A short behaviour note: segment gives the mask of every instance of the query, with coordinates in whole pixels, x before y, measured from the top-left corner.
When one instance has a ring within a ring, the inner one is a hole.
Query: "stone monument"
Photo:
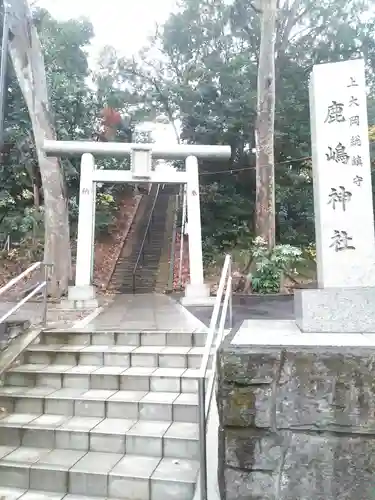
[[[314,66],[310,87],[313,154],[313,170],[318,272],[318,289],[297,291],[295,295],[295,320],[248,320],[226,337],[218,352],[219,465],[218,477],[221,500],[375,500],[375,275],[374,270],[375,246],[366,108],[364,62],[359,60]]]
[[[310,84],[310,98],[315,221],[318,282],[318,289],[295,291],[295,312],[297,324],[303,332],[374,332],[375,314],[375,239],[369,147],[366,96],[365,68],[363,59],[344,62],[319,65],[314,67]]]

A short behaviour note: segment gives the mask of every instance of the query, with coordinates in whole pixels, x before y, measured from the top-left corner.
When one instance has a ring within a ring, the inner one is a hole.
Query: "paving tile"
[[[127,369],[122,373],[122,376],[150,376],[158,369],[154,367],[131,367]]]
[[[35,419],[28,424],[27,427],[31,428],[35,427],[49,429],[54,429],[60,426],[66,421],[68,417],[61,415],[55,415],[45,414]]]
[[[128,331],[129,332],[122,332],[117,334],[117,344],[120,345],[125,345],[134,347],[134,348],[139,346],[140,344],[140,335],[139,331],[132,332]]]
[[[108,474],[122,458],[122,455],[118,454],[107,453],[93,452],[89,452],[78,461],[71,469],[72,472],[77,472],[84,473],[84,472],[100,474]]]
[[[8,396],[19,395],[23,395],[28,388],[27,387],[13,386],[6,386],[8,387],[4,387],[0,388],[0,396]]]
[[[123,373],[127,368],[126,366],[106,366],[99,368],[95,371],[94,375],[119,375]]]
[[[76,399],[80,397],[84,392],[87,392],[87,389],[83,389],[63,388],[64,389],[59,389],[55,391],[51,394],[47,396],[47,399]]]
[[[139,436],[152,437],[162,437],[167,431],[171,424],[170,422],[166,422],[160,421],[161,422],[143,421],[139,421],[126,433],[130,436],[135,435]]]
[[[177,346],[166,346],[168,347],[164,347],[161,353],[164,355],[166,354],[171,355],[187,354],[190,351],[191,347]]]
[[[197,394],[187,392],[179,395],[173,404],[173,420],[180,422],[198,422],[198,399]]]
[[[0,498],[2,498],[5,500],[19,500],[21,497],[26,491],[27,490],[15,488],[4,488],[0,487]]]
[[[64,495],[63,500],[98,500],[98,497],[96,496],[89,496],[91,497],[86,496],[70,494],[69,494],[65,496]]]
[[[189,369],[185,370],[182,376],[184,378],[197,378],[199,375],[200,370],[198,369]]]
[[[22,446],[12,452],[8,454],[3,458],[3,462],[21,464],[25,465],[29,464],[30,465],[40,460],[44,455],[48,454],[52,450],[47,450],[45,449]]]
[[[177,377],[175,378],[181,377],[186,370],[185,368],[157,368],[152,374],[153,377]]]
[[[35,447],[47,449],[53,449],[55,445],[55,433],[54,429],[42,428],[43,429],[37,428],[24,427],[23,432],[19,433],[20,439],[20,443],[22,446]]]
[[[72,365],[57,365],[59,364],[53,365],[54,364],[50,364],[43,368],[42,371],[44,373],[64,373],[72,369],[73,369]]]
[[[79,451],[73,450],[55,449],[46,454],[43,455],[38,462],[33,465],[32,468],[42,468],[46,466],[51,469],[52,468],[58,470],[68,470],[76,464],[82,457],[86,455],[86,452]]]
[[[17,447],[11,446],[0,446],[0,459],[2,459],[7,456],[13,452],[17,449]]]
[[[64,422],[58,429],[59,430],[73,431],[88,432],[92,429],[96,427],[103,419],[98,417],[73,417]]]
[[[197,394],[185,393],[181,393],[183,394],[178,395],[174,402],[175,405],[190,405],[194,406],[198,405],[198,398]]]
[[[195,369],[187,369],[183,374],[181,377],[181,386],[182,392],[196,393],[198,390],[198,382],[197,377],[199,374],[199,370]]]
[[[154,403],[171,404],[177,399],[179,395],[178,393],[168,392],[150,392],[144,396],[141,401],[141,403]]]
[[[76,365],[78,366],[71,367],[67,370],[66,374],[78,374],[87,375],[92,373],[98,369],[98,366],[94,365]]]
[[[187,346],[192,347],[192,343],[193,335],[192,333],[183,333],[169,332],[167,335],[166,342],[167,346]]]
[[[190,349],[189,354],[190,355],[196,355],[203,356],[205,349],[204,347],[194,347]]]
[[[25,364],[17,366],[13,368],[9,369],[9,372],[22,372],[31,371],[29,372],[41,371],[49,365],[45,364]]]
[[[48,492],[29,491],[23,495],[20,499],[21,500],[61,500],[65,497],[65,493],[61,494],[58,493]]]
[[[168,429],[165,434],[165,438],[184,439],[191,439],[198,440],[199,434],[198,426],[196,423],[178,422],[173,422],[171,426]]]
[[[141,334],[141,346],[154,345],[154,346],[159,345],[164,346],[166,342],[166,332],[154,331],[153,332],[143,331]]]
[[[57,350],[64,352],[79,352],[86,348],[82,345],[62,345],[58,347]]]
[[[199,459],[199,448],[198,429],[198,425],[186,422],[174,422],[163,437],[163,456],[166,458],[170,457],[182,459],[197,460]]]
[[[136,420],[115,418],[116,419],[108,418],[103,420],[91,430],[91,433],[116,434],[123,435],[127,432],[136,424]]]
[[[146,391],[117,391],[114,395],[109,398],[109,401],[134,402],[138,402],[143,399],[146,395]]]
[[[112,396],[118,391],[112,390],[89,390],[85,392],[80,396],[84,399],[91,400],[107,400]]]
[[[161,352],[165,348],[162,346],[141,346],[132,351],[132,354],[157,354]]]
[[[15,413],[6,416],[0,420],[0,426],[10,426],[10,427],[14,426],[16,427],[25,425],[30,423],[37,418],[41,416],[40,414],[22,413]]]
[[[88,431],[71,430],[63,429],[57,429],[55,432],[55,449],[62,449],[82,451],[86,453],[89,449],[89,435]]]
[[[24,390],[24,395],[27,396],[33,396],[38,397],[42,396],[47,396],[51,394],[56,391],[56,389],[52,387],[32,387],[34,388],[29,388],[26,390]]]
[[[154,472],[151,479],[161,480],[186,482],[191,483],[195,483],[196,481],[199,468],[199,463],[195,461],[181,459],[177,459],[163,458]]]
[[[113,346],[99,345],[89,345],[91,346],[84,347],[82,350],[83,353],[100,353],[108,351]]]
[[[49,344],[41,343],[39,344],[34,344],[30,345],[27,349],[28,352],[49,351],[55,351],[61,349],[63,346],[63,344]]]
[[[118,354],[127,354],[134,351],[136,347],[134,346],[120,345],[116,345],[114,346],[110,346],[109,353]]]
[[[120,476],[134,478],[140,478],[149,479],[157,467],[160,461],[160,457],[145,457],[129,455],[122,458],[112,470],[110,473],[110,476]]]

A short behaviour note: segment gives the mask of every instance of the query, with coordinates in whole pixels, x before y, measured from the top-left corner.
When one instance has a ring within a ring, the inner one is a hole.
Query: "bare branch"
[[[136,66],[136,62],[133,56],[133,66],[130,70],[133,75],[139,78],[143,79],[152,85],[153,85],[155,89],[159,96],[161,102],[166,112],[172,126],[174,130],[178,143],[180,143],[180,139],[178,131],[176,127],[173,114],[168,97],[166,96],[161,87],[161,86],[153,76],[137,71]],[[151,66],[151,63],[147,63],[145,60],[145,63]]]
[[[262,14],[263,13],[262,9],[261,9],[254,4],[253,2],[249,2],[250,7],[258,14]]]

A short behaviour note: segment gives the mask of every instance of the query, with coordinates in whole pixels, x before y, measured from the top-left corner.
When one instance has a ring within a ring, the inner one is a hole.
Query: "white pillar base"
[[[197,285],[191,284],[187,284],[185,290],[185,296],[181,300],[181,304],[187,306],[210,306],[215,303],[216,297],[210,295],[210,289],[209,285],[203,284]]]
[[[96,298],[96,292],[94,286],[88,285],[90,286],[73,286],[69,287],[68,292],[68,300],[64,302],[63,306],[76,309],[94,309],[98,307],[98,301]]]

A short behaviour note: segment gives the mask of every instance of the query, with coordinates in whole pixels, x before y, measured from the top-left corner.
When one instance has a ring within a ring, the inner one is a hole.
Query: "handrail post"
[[[175,195],[175,206],[173,224],[172,234],[172,238],[170,247],[169,260],[169,272],[167,290],[171,291],[173,290],[175,274],[176,241],[177,227],[178,216],[179,200],[179,195]]]
[[[149,242],[150,236],[150,228],[152,221],[153,214],[158,196],[159,195],[160,185],[158,185],[153,203],[151,210],[150,216],[149,216],[146,229],[144,233],[142,242],[138,254],[136,262],[133,268],[133,293],[135,293],[135,275],[138,268],[140,261],[143,266],[144,264],[144,248],[146,240]]]
[[[198,381],[198,411],[199,433],[199,450],[200,472],[199,480],[200,486],[199,490],[200,500],[207,500],[208,494],[207,461],[207,444],[206,440],[207,422],[209,418],[209,414],[216,374],[216,368],[213,364],[213,372],[209,380],[207,395],[206,392],[206,377],[209,359],[212,354],[212,347],[215,346],[215,352],[212,360],[216,360],[216,352],[218,347],[224,336],[226,319],[229,307],[229,316],[230,327],[232,328],[233,319],[232,314],[232,257],[228,254],[225,259],[221,275],[215,303],[211,318],[199,372]],[[223,293],[224,295],[224,300],[222,305]],[[219,326],[217,324],[219,319]]]
[[[228,279],[232,277],[232,257],[230,257],[228,271],[228,278],[227,286],[230,287],[229,294],[229,328],[233,328],[233,296],[232,283],[232,279]]]
[[[186,222],[187,202],[186,186],[185,184],[182,190],[182,217],[181,221],[180,240],[180,250],[179,263],[178,286],[181,287],[182,285],[182,269],[183,263],[184,243],[185,239],[184,238]]]
[[[199,436],[200,458],[200,496],[201,500],[207,500],[207,457],[206,434],[206,426],[205,403],[205,376],[198,378],[198,400],[199,422]]]
[[[48,264],[44,263],[42,265],[43,278],[45,285],[44,283],[43,294],[43,309],[42,322],[42,326],[45,328],[47,324],[47,317],[48,297]]]

